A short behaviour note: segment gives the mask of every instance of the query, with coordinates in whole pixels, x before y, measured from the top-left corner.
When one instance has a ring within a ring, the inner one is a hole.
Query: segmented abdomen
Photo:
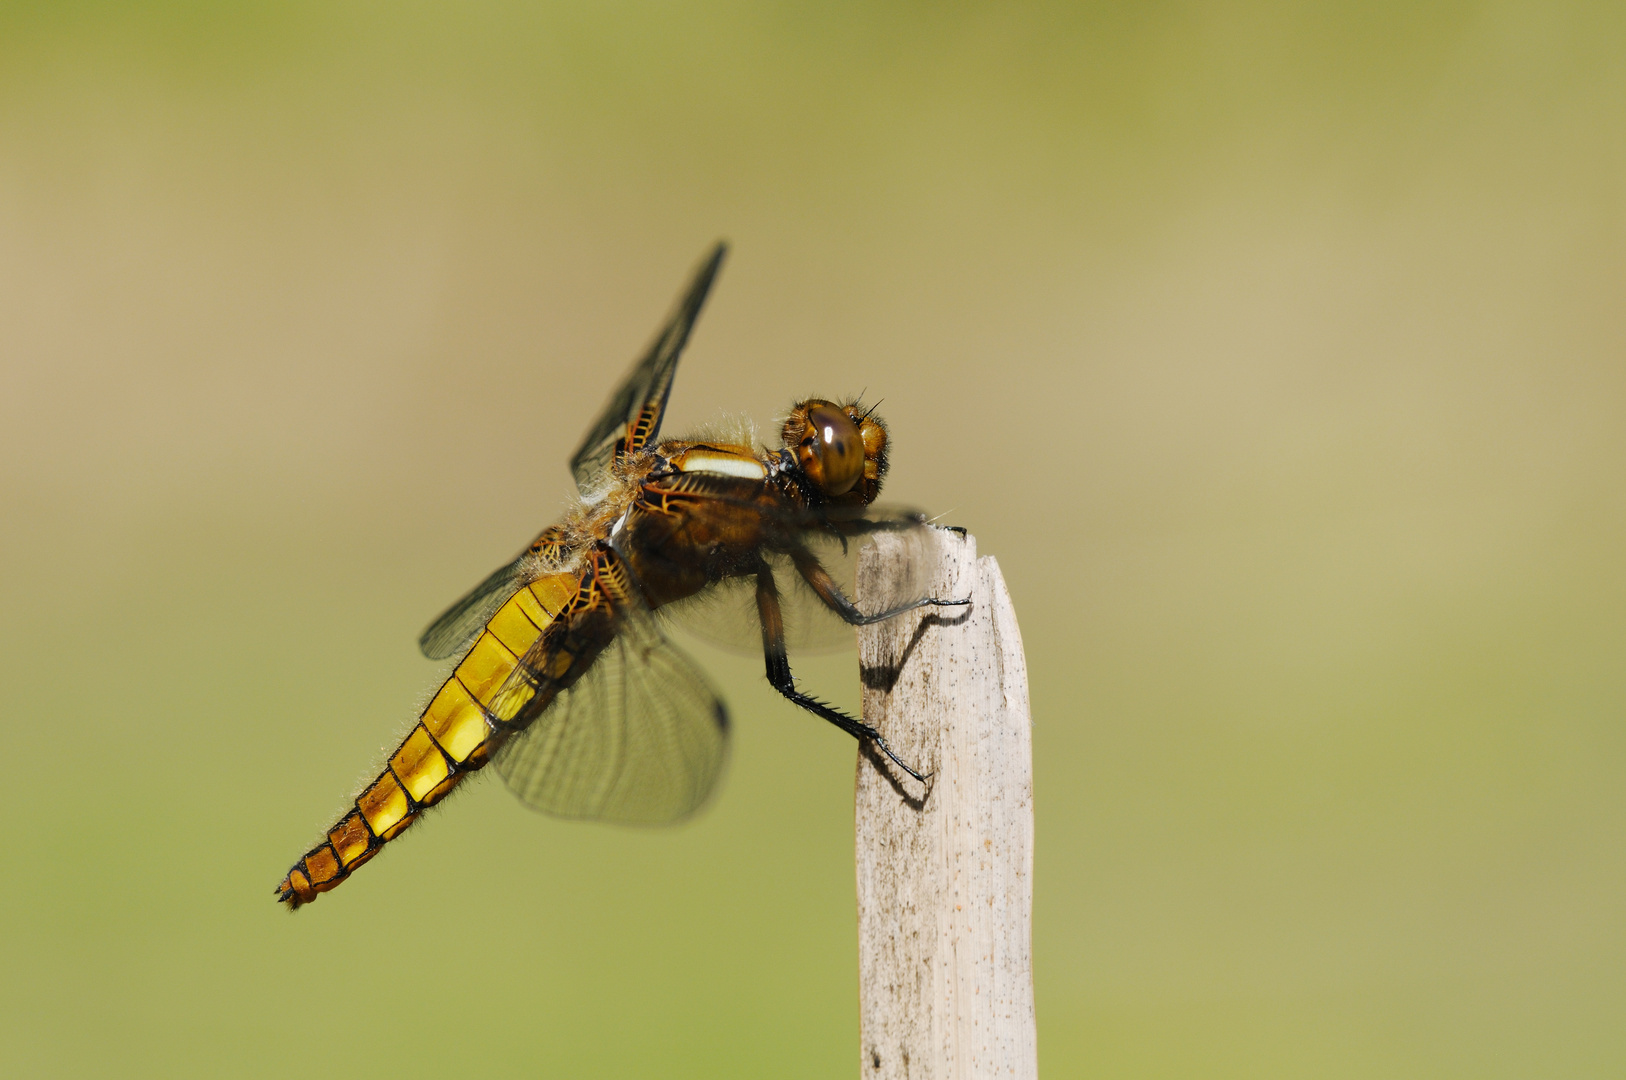
[[[420,812],[444,798],[466,775],[484,766],[495,748],[486,709],[517,663],[550,623],[578,593],[580,583],[577,573],[548,574],[522,589],[500,608],[391,757],[382,773],[356,797],[352,808],[328,831],[326,838],[298,861],[277,888],[279,899],[294,909],[338,885],[412,823]]]

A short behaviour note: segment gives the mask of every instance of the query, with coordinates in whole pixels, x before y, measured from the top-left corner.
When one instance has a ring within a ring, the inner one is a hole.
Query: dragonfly
[[[709,800],[727,761],[729,710],[694,662],[670,641],[662,625],[669,618],[723,643],[762,650],[768,682],[789,701],[874,747],[918,780],[927,779],[893,753],[878,730],[798,688],[787,658],[792,639],[817,643],[820,625],[850,629],[925,607],[969,603],[918,595],[906,572],[897,576],[876,612],[860,612],[835,572],[866,534],[882,530],[915,535],[928,527],[922,515],[875,505],[888,465],[888,431],[873,407],[814,397],[796,403],[783,422],[780,448],[752,447],[748,433],[659,440],[677,364],[727,251],[721,242],[703,259],[652,343],[623,380],[569,462],[578,494],[567,514],[433,621],[418,641],[429,659],[461,658],[379,773],[275,888],[278,899],[294,910],[339,885],[472,774],[490,764],[525,805],[562,817],[634,824],[683,821]]]

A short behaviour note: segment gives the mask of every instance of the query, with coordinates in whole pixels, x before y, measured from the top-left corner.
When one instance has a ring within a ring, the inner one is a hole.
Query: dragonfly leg
[[[916,780],[924,783],[930,774],[922,774],[898,757],[875,728],[797,690],[788,662],[778,590],[770,567],[764,562],[757,569],[757,600],[763,639],[767,678],[771,685],[790,701],[861,740],[867,740]]]
[[[864,615],[843,592],[828,572],[813,554],[805,549],[791,552],[792,559],[798,571],[824,603],[848,623],[856,626],[867,625],[887,620],[912,610],[928,606],[962,606],[970,603],[969,599],[922,598],[874,614]]]

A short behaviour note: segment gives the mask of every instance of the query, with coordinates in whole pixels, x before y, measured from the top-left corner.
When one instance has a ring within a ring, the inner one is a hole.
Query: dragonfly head
[[[877,496],[887,467],[887,433],[883,422],[869,410],[861,410],[855,401],[841,404],[822,399],[808,399],[793,407],[783,426],[783,444],[812,488],[825,498],[836,502],[866,505]]]

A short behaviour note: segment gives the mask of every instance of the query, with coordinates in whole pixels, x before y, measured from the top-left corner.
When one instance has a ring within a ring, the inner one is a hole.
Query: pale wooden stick
[[[928,596],[972,599],[969,608],[926,608],[859,631],[864,720],[879,729],[898,755],[930,778],[922,786],[867,744],[860,745],[855,804],[863,1080],[963,1080],[992,1077],[1036,1078],[1036,1040],[1031,965],[1033,827],[1030,717],[1024,653],[1010,598],[993,557],[977,559],[974,538],[935,529],[926,546]],[[857,592],[861,608],[872,610],[905,559],[921,557],[919,546],[883,533],[860,556]]]

